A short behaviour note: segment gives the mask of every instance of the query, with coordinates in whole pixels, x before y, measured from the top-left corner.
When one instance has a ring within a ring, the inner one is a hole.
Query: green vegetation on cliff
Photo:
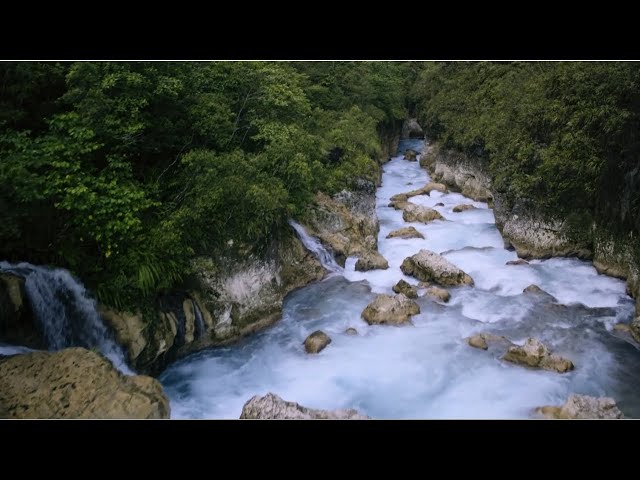
[[[445,147],[461,151],[483,163],[494,180],[494,188],[506,201],[530,207],[548,217],[575,219],[585,231],[590,229],[590,219],[595,219],[599,226],[617,235],[640,231],[640,64],[623,62],[519,62],[513,63],[462,62],[458,63],[432,63],[424,64],[410,93],[430,138],[440,141]]]
[[[190,261],[195,255],[211,254],[232,239],[234,244],[265,245],[289,217],[299,213],[317,190],[332,192],[347,187],[359,177],[374,179],[377,168],[374,160],[381,152],[379,134],[386,129],[395,128],[406,115],[405,94],[416,69],[414,64],[359,62],[289,63],[255,62],[101,62],[70,63],[1,63],[0,73],[0,259],[52,264],[72,269],[105,303],[118,307],[134,305],[178,284],[190,272]]]

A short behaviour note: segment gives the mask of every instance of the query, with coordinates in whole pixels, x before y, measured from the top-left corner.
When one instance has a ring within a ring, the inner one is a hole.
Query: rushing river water
[[[380,220],[379,251],[389,262],[389,270],[354,272],[355,258],[349,258],[344,269],[319,282],[298,290],[285,299],[282,322],[236,345],[199,352],[172,365],[160,378],[171,399],[172,418],[238,418],[244,403],[253,395],[273,392],[285,399],[313,408],[354,408],[374,418],[528,418],[536,406],[563,403],[570,393],[613,396],[626,416],[640,417],[640,351],[611,330],[615,323],[632,319],[633,300],[625,294],[625,282],[598,274],[590,263],[574,259],[558,258],[517,266],[505,266],[506,261],[517,259],[516,252],[505,250],[491,210],[485,203],[474,202],[457,193],[436,193],[412,198],[411,202],[437,209],[445,219],[425,224],[403,222],[402,213],[387,206],[390,196],[417,188],[430,181],[425,169],[398,156],[384,166],[382,185],[377,192],[377,212]],[[414,285],[419,282],[399,271],[402,260],[424,248],[440,253],[475,279],[475,287],[450,288],[451,300],[447,305],[422,297],[417,300],[422,312],[412,318],[414,327],[368,326],[359,315],[377,293],[391,293],[392,286],[402,279]],[[479,331],[501,334],[521,345],[530,335],[540,339],[556,353],[571,359],[577,368],[568,374],[531,370],[499,360],[498,354],[469,347],[463,339]],[[333,342],[318,355],[306,355],[302,344],[307,335],[320,328],[331,336]],[[523,288],[536,283],[567,307],[557,307],[533,295],[522,294]],[[412,224],[426,239],[385,239],[389,231]],[[471,202],[477,209],[453,214],[453,206]],[[402,143],[400,152],[409,147],[420,150],[423,142],[414,140]],[[345,335],[346,327],[356,327],[358,336]]]

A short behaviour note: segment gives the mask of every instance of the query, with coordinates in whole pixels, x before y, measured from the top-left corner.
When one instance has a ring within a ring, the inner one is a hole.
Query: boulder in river
[[[352,327],[350,327],[346,329],[345,332],[347,335],[353,335],[351,336],[358,335],[358,331],[354,328]]]
[[[437,207],[444,207],[444,203],[440,202],[439,202],[434,205]]]
[[[492,334],[488,333],[480,333],[467,338],[466,340],[469,346],[480,349],[487,350],[489,346],[494,344],[507,345],[513,345],[506,337]]]
[[[435,286],[431,286],[426,289],[425,295],[439,300],[446,303],[450,300],[450,293],[446,289],[439,287]]]
[[[555,302],[558,300],[553,296],[536,285],[535,284],[531,284],[523,290],[523,293],[535,295],[550,301]]]
[[[389,268],[388,261],[381,255],[377,252],[373,251],[369,251],[362,254],[358,259],[355,265],[355,271],[367,271],[377,269],[382,269],[384,270]]]
[[[398,238],[407,239],[416,238],[425,239],[424,235],[417,230],[412,226],[404,227],[393,231],[388,234],[386,238]]]
[[[330,344],[332,340],[325,332],[319,330],[312,333],[305,339],[304,343],[305,351],[310,354],[316,354],[323,350],[326,346]]]
[[[362,312],[362,317],[369,325],[382,324],[400,325],[410,323],[410,317],[420,313],[420,308],[418,304],[403,294],[398,294],[393,296],[382,294],[376,297]]]
[[[405,200],[392,200],[388,205],[388,207],[394,208],[396,210],[403,210],[408,204],[409,206],[409,202]]]
[[[164,393],[161,384],[155,379],[144,375],[126,376],[116,370],[110,362],[98,353],[82,348],[70,348],[54,352],[41,351],[7,357],[0,360],[0,418],[38,418],[152,419],[169,418],[170,410],[169,400]]]
[[[539,368],[560,373],[565,373],[574,369],[573,363],[569,360],[551,353],[547,347],[538,340],[533,338],[528,338],[523,346],[514,345],[510,347],[502,358],[507,361],[521,365],[535,368]]]
[[[431,191],[437,191],[442,193],[446,193],[448,191],[446,185],[441,183],[429,182],[424,186],[420,188],[407,192],[394,195],[389,199],[392,201],[403,200],[407,200],[412,197],[416,196],[425,195],[429,195]]]
[[[458,213],[469,210],[476,209],[476,207],[472,205],[468,204],[462,204],[454,207],[453,210],[454,213]]]
[[[418,293],[416,287],[401,279],[397,284],[392,287],[393,291],[398,294],[402,293],[409,298],[418,298]]]
[[[520,259],[519,257],[519,259],[506,262],[505,266],[506,265],[508,266],[519,265],[529,265],[529,262],[523,259]]]
[[[443,219],[442,215],[435,210],[428,207],[422,206],[407,202],[403,209],[403,220],[407,222],[419,222],[426,223],[430,222],[434,220],[438,220]]]
[[[418,153],[414,150],[412,149],[407,149],[404,154],[404,159],[410,161],[417,161],[417,157]]]
[[[405,193],[399,193],[401,194],[396,194],[390,197],[390,201],[392,202],[403,201],[407,201],[408,199],[408,195]]]
[[[433,281],[442,285],[448,286],[467,285],[474,285],[473,279],[467,274],[440,255],[426,249],[422,249],[416,254],[405,259],[401,266],[402,272],[423,281]]]
[[[620,419],[624,418],[623,414],[618,408],[614,399],[609,397],[594,397],[585,395],[571,394],[563,406],[545,406],[537,408],[535,412],[549,419]]]
[[[248,400],[243,406],[240,419],[276,419],[299,420],[325,419],[346,420],[365,420],[371,418],[360,413],[354,409],[322,410],[303,407],[297,403],[283,400],[280,396],[269,393],[262,397],[257,395]]]

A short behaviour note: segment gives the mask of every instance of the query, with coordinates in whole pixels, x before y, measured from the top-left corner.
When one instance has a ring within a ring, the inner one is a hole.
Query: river
[[[355,408],[373,418],[530,418],[533,407],[563,403],[570,393],[613,396],[626,416],[640,417],[640,351],[630,342],[612,330],[614,323],[631,321],[634,302],[625,292],[625,282],[598,274],[590,262],[567,258],[531,261],[529,265],[508,266],[504,263],[517,258],[516,253],[505,249],[491,209],[460,194],[435,192],[410,199],[414,203],[437,209],[445,219],[425,224],[403,222],[402,212],[387,206],[392,195],[419,188],[429,181],[428,172],[399,155],[383,166],[382,187],[376,193],[377,211],[380,222],[379,251],[389,262],[389,270],[354,272],[355,258],[349,258],[344,269],[337,269],[324,280],[294,292],[285,299],[282,320],[274,326],[235,345],[203,351],[187,357],[169,367],[159,378],[171,400],[172,418],[238,418],[244,403],[254,395],[270,392],[313,409]],[[391,293],[391,287],[401,279],[415,285],[419,282],[399,271],[402,260],[424,248],[440,253],[475,279],[475,286],[451,288],[451,302],[444,304],[425,297],[417,299],[422,312],[412,318],[413,327],[369,326],[360,317],[362,311],[377,293]],[[538,338],[555,352],[572,360],[576,370],[566,374],[528,369],[504,362],[494,353],[469,347],[463,339],[479,331],[506,335],[511,341],[521,344],[530,336]],[[320,328],[332,337],[332,343],[318,355],[306,355],[302,344],[307,335]],[[567,307],[554,307],[534,295],[522,294],[523,288],[535,283]],[[412,224],[426,239],[386,239],[388,232]],[[422,141],[412,140],[401,143],[400,149],[422,149]],[[464,202],[478,208],[454,214],[453,207]],[[349,327],[356,327],[358,336],[349,336],[343,332]]]

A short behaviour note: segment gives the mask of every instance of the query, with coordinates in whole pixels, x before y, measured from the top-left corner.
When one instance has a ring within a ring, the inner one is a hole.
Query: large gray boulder
[[[311,354],[316,354],[323,350],[327,346],[332,342],[331,338],[324,332],[319,330],[312,333],[305,339],[304,343],[305,351]]]
[[[161,385],[156,379],[143,375],[126,376],[115,369],[111,363],[99,354],[83,348],[70,348],[55,352],[36,352],[12,356],[0,359],[0,418],[37,418],[52,419],[67,418],[122,419],[152,419],[169,418],[170,410],[169,400],[164,393]]]
[[[367,271],[377,269],[382,269],[384,270],[389,268],[388,262],[382,255],[377,252],[373,251],[367,251],[360,255],[360,256],[356,262],[355,267],[355,271]]]
[[[280,396],[270,393],[262,397],[257,395],[248,400],[243,407],[240,419],[282,419],[301,420],[324,419],[359,420],[369,419],[370,417],[361,414],[354,409],[345,409],[329,410],[313,409],[301,406],[297,403],[283,400]]]
[[[535,410],[536,413],[548,419],[619,419],[624,418],[623,414],[618,408],[614,399],[609,397],[595,397],[584,395],[572,394],[562,406],[546,406],[540,407]]]
[[[474,285],[473,279],[467,274],[440,255],[426,249],[422,249],[416,254],[405,259],[401,266],[402,272],[423,281],[433,281],[442,285],[450,286],[465,285]]]
[[[514,345],[509,348],[507,352],[502,358],[507,361],[521,365],[535,368],[539,368],[560,373],[565,373],[574,369],[573,363],[569,360],[557,355],[552,354],[548,348],[538,340],[534,338],[528,338],[523,346]]]
[[[428,223],[434,220],[439,220],[443,219],[442,215],[437,211],[431,208],[407,202],[403,207],[403,220],[407,222],[415,222]]]
[[[392,289],[395,293],[402,294],[409,298],[418,298],[418,291],[416,287],[401,279],[397,284],[392,287]]]
[[[417,238],[424,239],[424,235],[418,231],[412,226],[408,226],[410,227],[405,227],[392,231],[387,235],[386,239],[394,238],[409,239],[413,238]]]
[[[400,325],[410,323],[410,317],[420,313],[420,308],[418,304],[403,294],[399,294],[392,296],[383,294],[378,296],[362,311],[362,317],[369,325],[380,324],[385,324]]]

